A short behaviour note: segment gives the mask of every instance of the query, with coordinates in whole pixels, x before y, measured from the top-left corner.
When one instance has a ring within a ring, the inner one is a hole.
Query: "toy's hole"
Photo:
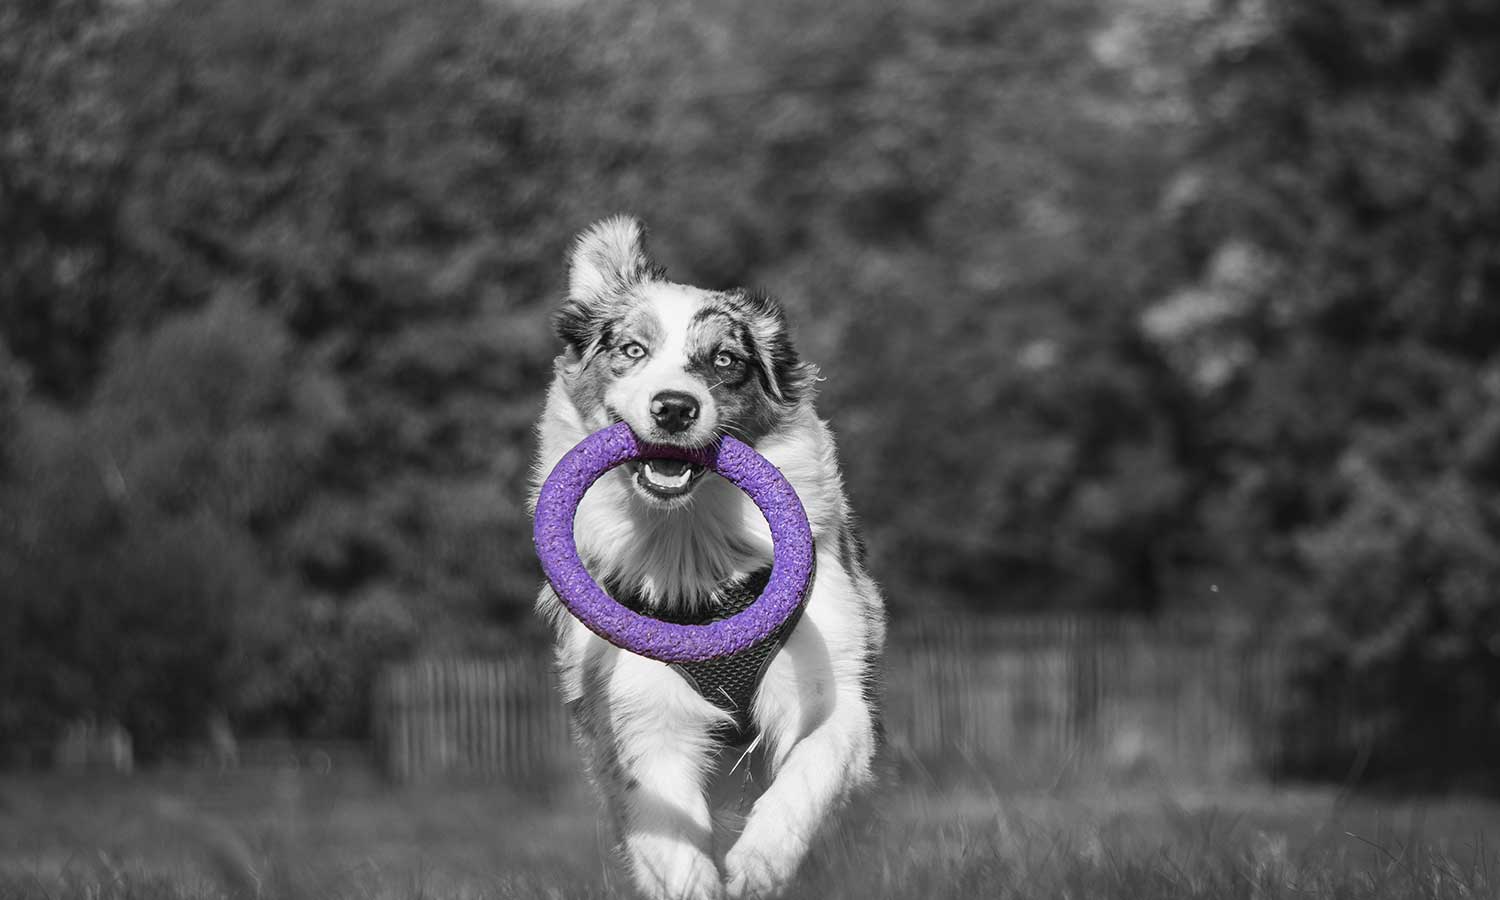
[[[711,469],[703,469],[685,502],[697,510],[700,504],[718,504],[724,508],[724,528],[705,533],[699,517],[671,515],[673,511],[644,508],[649,496],[635,485],[641,460],[621,464],[595,481],[580,501],[573,525],[574,538],[584,570],[610,597],[638,613],[670,622],[680,622],[680,617],[655,610],[644,601],[652,591],[655,599],[680,598],[686,589],[698,593],[724,586],[737,574],[753,574],[772,564],[773,538],[765,516],[745,492]],[[619,570],[606,572],[584,542],[585,533],[617,534],[623,520],[628,529],[653,528],[642,552],[621,560]],[[617,496],[601,497],[600,491],[623,491],[635,494],[621,505]],[[590,498],[605,501],[601,511],[590,514]],[[726,536],[733,540],[726,554],[720,550]],[[660,548],[661,558],[654,561],[652,551]],[[701,540],[695,553],[691,548],[694,539]],[[748,530],[741,522],[752,522]]]

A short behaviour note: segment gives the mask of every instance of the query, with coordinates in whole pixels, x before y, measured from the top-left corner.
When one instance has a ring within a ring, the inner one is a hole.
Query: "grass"
[[[1200,898],[1500,898],[1500,806],[1472,798],[1344,798],[1329,790],[1230,786],[1208,789],[1152,784],[1053,788],[995,787],[991,780],[971,775],[941,785],[925,775],[890,787],[872,814],[822,844],[795,896],[813,898]],[[0,898],[343,898],[495,899],[612,897],[593,801],[576,785],[523,786],[457,782],[417,787],[389,787],[367,771],[311,773],[174,771],[127,777],[8,776],[0,778]]]

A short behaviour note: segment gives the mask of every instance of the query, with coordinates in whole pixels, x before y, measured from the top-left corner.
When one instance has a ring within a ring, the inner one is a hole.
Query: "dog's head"
[[[617,217],[599,222],[580,235],[572,252],[568,296],[554,317],[555,330],[566,346],[557,366],[571,400],[585,423],[595,429],[623,420],[645,441],[695,448],[728,433],[751,444],[772,431],[809,394],[815,370],[800,361],[792,344],[784,312],[776,302],[763,294],[742,290],[715,292],[671,282],[645,252],[643,226],[633,218]],[[670,507],[684,502],[702,475],[702,466],[661,460],[631,464],[632,482],[650,503]]]

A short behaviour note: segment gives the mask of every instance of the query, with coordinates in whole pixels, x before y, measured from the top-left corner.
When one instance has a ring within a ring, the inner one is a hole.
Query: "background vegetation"
[[[425,652],[493,652],[530,637],[535,570],[522,500],[534,420],[554,349],[546,324],[571,234],[601,215],[628,209],[656,227],[656,250],[680,281],[768,287],[791,308],[805,354],[825,367],[820,407],[840,432],[849,485],[897,617],[1069,608],[1236,616],[1306,643],[1305,705],[1286,726],[1304,729],[1328,703],[1354,704],[1367,724],[1365,744],[1286,760],[1291,771],[1342,771],[1362,751],[1370,772],[1414,778],[1484,770],[1500,751],[1500,9],[1479,0],[1184,2],[1171,8],[1130,0],[862,5],[804,0],[596,3],[20,0],[0,10],[0,740],[46,737],[81,712],[119,718],[148,753],[194,737],[220,711],[245,734],[360,735],[369,673],[382,661]]]

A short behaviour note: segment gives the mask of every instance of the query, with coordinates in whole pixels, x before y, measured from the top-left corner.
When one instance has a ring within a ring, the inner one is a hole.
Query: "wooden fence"
[[[541,652],[487,660],[428,659],[387,667],[376,682],[372,724],[377,758],[388,774],[402,781],[449,773],[476,773],[520,780],[545,776],[574,760],[566,716],[554,687],[549,654]]]
[[[1206,779],[1243,777],[1266,769],[1276,755],[1277,717],[1284,707],[1288,656],[1281,646],[1237,636],[1203,622],[1158,623],[1121,617],[1027,617],[929,624],[897,634],[887,654],[889,678],[885,700],[888,736],[898,756],[918,763],[956,757],[1063,776],[1084,771],[1125,775],[1152,772]]]
[[[1203,778],[1239,777],[1264,769],[1274,754],[1288,657],[1276,646],[1194,623],[1156,623],[1130,617],[1046,617],[934,621],[892,630],[885,661],[884,724],[889,746],[898,759],[917,765],[939,765],[957,760],[1046,769],[1062,777],[1068,770],[1127,773],[1147,770]],[[377,751],[388,773],[401,781],[458,771],[518,779],[537,778],[576,767],[565,715],[555,691],[548,656],[540,647],[536,653],[495,660],[429,659],[388,667],[376,685],[374,719]]]

